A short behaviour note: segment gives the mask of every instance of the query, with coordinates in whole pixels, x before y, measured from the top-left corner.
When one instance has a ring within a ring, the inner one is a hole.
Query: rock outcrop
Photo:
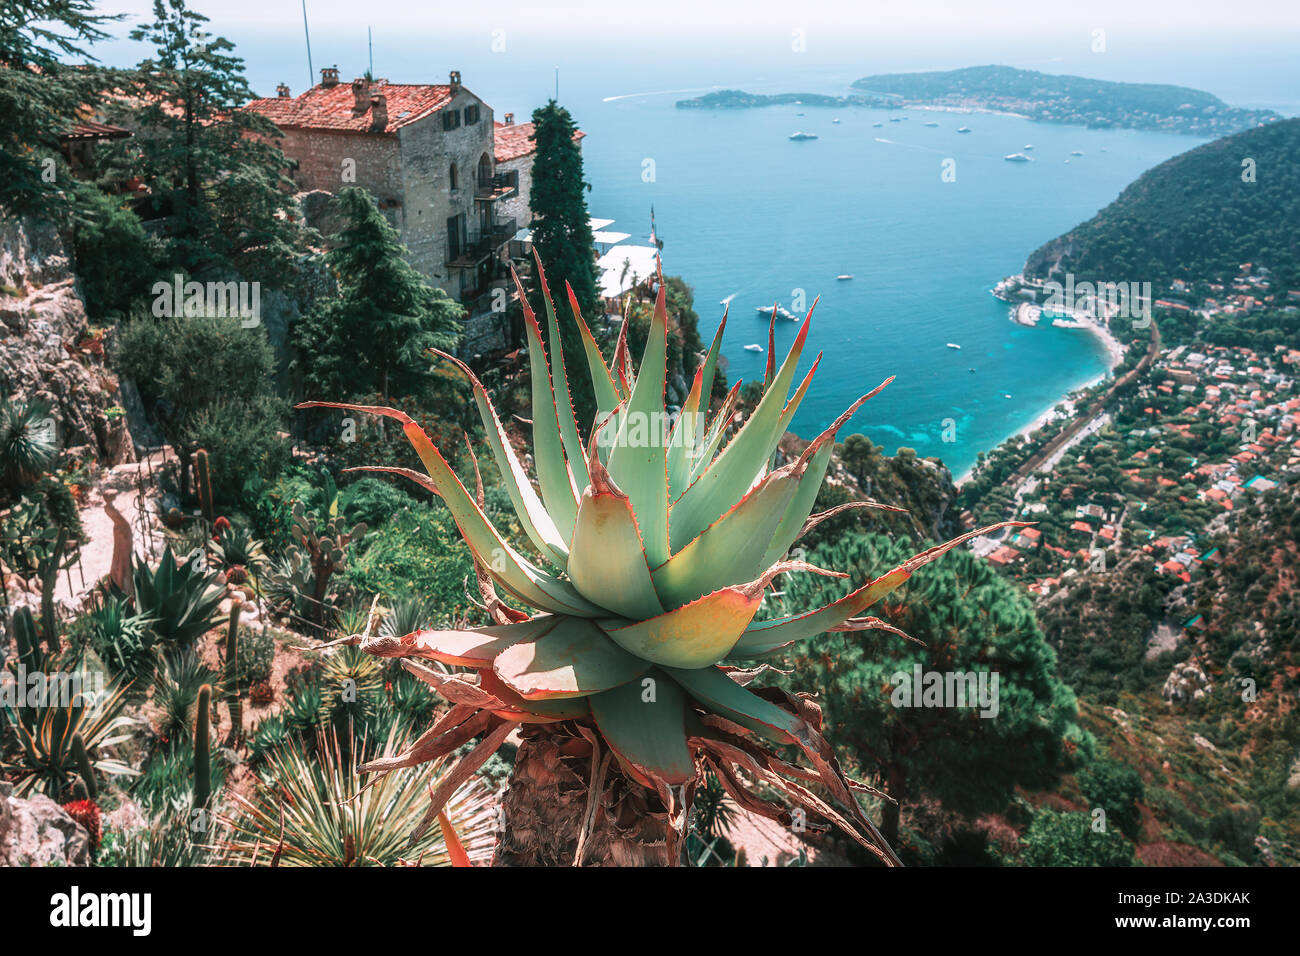
[[[41,793],[25,799],[14,796],[12,784],[0,782],[0,867],[31,866],[88,866],[90,861],[89,837],[85,829],[53,800]]]
[[[0,395],[23,400],[42,399],[50,405],[61,445],[65,448],[85,448],[107,465],[134,460],[134,449],[122,415],[112,410],[120,406],[117,380],[104,365],[102,342],[90,333],[84,305],[78,293],[67,252],[53,226],[25,220],[0,220]]]

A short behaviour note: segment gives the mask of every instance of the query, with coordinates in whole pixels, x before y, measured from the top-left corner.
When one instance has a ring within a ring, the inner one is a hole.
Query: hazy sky
[[[1110,31],[1168,29],[1193,32],[1224,31],[1232,33],[1300,27],[1300,4],[1292,0],[1093,0],[1066,2],[1046,0],[897,0],[866,2],[859,0],[609,0],[491,0],[487,3],[457,4],[419,0],[307,0],[311,27],[329,31],[365,23],[392,31],[411,27],[453,29],[530,29],[660,33],[711,27],[721,30],[751,33],[769,30],[787,34],[793,29],[847,33],[916,31],[977,32],[1105,28]],[[301,0],[196,0],[194,7],[220,24],[301,25]],[[142,16],[151,10],[151,0],[110,0],[99,5],[104,10]]]

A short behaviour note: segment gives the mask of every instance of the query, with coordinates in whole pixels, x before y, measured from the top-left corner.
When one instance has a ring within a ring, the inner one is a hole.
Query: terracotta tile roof
[[[131,136],[130,131],[122,127],[88,120],[83,120],[61,135],[60,139],[67,140],[118,139]]]
[[[508,162],[532,154],[535,150],[535,144],[532,139],[534,123],[514,124],[496,122],[494,132],[494,144],[495,162],[500,163]],[[574,133],[574,141],[579,141],[587,135],[579,130]]]
[[[391,133],[440,109],[452,100],[450,85],[395,84],[376,80],[370,87],[370,95],[384,94],[389,121],[382,130],[372,130],[372,114],[370,108],[361,113],[354,110],[355,99],[351,84],[344,81],[331,86],[317,85],[296,97],[276,97],[255,99],[242,108],[257,112],[271,120],[277,127],[362,132],[376,132]]]

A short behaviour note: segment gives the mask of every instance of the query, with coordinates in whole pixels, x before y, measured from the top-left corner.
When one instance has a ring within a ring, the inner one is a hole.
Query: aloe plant
[[[810,817],[832,821],[888,865],[899,861],[853,793],[869,788],[846,778],[820,729],[820,710],[807,697],[745,687],[758,671],[738,668],[831,630],[898,630],[862,613],[903,584],[918,568],[989,528],[968,533],[919,554],[876,579],[853,583],[838,601],[805,613],[755,621],[767,587],[782,573],[848,576],[784,557],[805,530],[820,519],[810,513],[832,457],[835,435],[861,405],[887,385],[889,379],[855,402],[795,459],[778,464],[777,447],[809,387],[817,361],[796,387],[796,370],[809,339],[811,308],[780,368],[775,363],[772,326],[762,397],[734,434],[730,434],[739,382],[711,418],[708,405],[726,321],[724,317],[678,416],[670,420],[664,405],[668,319],[662,278],[642,360],[634,375],[623,328],[609,366],[568,291],[599,408],[585,444],[575,419],[555,308],[538,262],[551,360],[540,324],[522,296],[532,380],[532,440],[540,495],[533,486],[483,385],[466,365],[444,354],[468,379],[506,490],[539,562],[512,546],[484,514],[482,486],[472,495],[418,424],[399,409],[319,401],[299,406],[347,409],[395,419],[413,445],[427,473],[387,465],[367,469],[402,475],[443,498],[476,560],[480,595],[495,624],[471,629],[425,629],[399,637],[371,634],[340,638],[378,656],[396,658],[454,705],[417,743],[396,759],[372,761],[365,769],[382,771],[440,759],[476,737],[482,738],[457,764],[453,780],[475,772],[517,727],[523,739],[504,801],[505,827],[495,858],[500,864],[679,863],[693,794],[707,768],[743,808],[790,823],[788,800]],[[451,790],[439,786],[413,839],[426,833]],[[433,669],[427,660],[472,668],[474,677]],[[531,616],[503,602],[497,588],[533,610]],[[799,753],[802,766],[786,759],[787,747]]]
[[[166,545],[156,569],[151,569],[142,561],[137,561],[133,569],[133,601],[136,612],[151,619],[151,627],[165,648],[189,649],[204,633],[221,622],[219,607],[226,590],[217,584],[217,573],[205,570],[201,565],[202,552],[197,552],[178,566],[170,546]]]

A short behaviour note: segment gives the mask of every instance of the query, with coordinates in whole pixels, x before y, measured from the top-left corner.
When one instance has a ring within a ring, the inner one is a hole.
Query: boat
[[[1011,399],[1012,397],[1010,393],[1004,393],[1003,396],[1004,399]]]
[[[763,347],[757,344],[752,343],[744,346],[745,351],[758,352],[763,352]]]
[[[801,112],[799,112],[795,115],[801,117],[805,115],[805,113]]]
[[[1027,144],[1022,148],[1027,151],[1032,151],[1035,147],[1031,144]]]
[[[846,281],[851,280],[854,278],[853,274],[842,274],[836,276],[837,281]]]
[[[1084,154],[1081,150],[1075,150],[1070,154],[1073,156],[1083,156]]]
[[[795,141],[814,140],[819,137],[815,134],[798,131],[787,137],[791,140]]]
[[[946,347],[950,349],[959,350],[961,349],[961,345],[953,343],[949,342],[951,343],[946,343]]]
[[[967,133],[971,132],[971,128],[964,126],[958,128],[957,133]]]
[[[797,316],[782,306],[778,305],[774,307],[759,307],[755,309],[757,313],[770,317],[773,313],[775,308],[776,317],[790,321],[797,321]]]
[[[884,123],[878,122],[876,122],[872,124],[873,127],[878,128],[882,127]]]
[[[901,121],[901,118],[897,117],[891,117],[888,122],[891,122],[896,123]]]
[[[1065,164],[1069,164],[1070,163],[1070,159],[1066,158],[1064,161]]]
[[[833,124],[838,124],[841,122],[839,118],[833,118],[832,121]]]
[[[969,370],[972,373],[974,373],[978,370],[974,367],[970,367]]]
[[[1013,153],[1003,157],[1007,161],[1021,163],[1031,162],[1031,158],[1023,153]]]
[[[924,124],[927,127],[939,127],[939,122],[931,121]]]

